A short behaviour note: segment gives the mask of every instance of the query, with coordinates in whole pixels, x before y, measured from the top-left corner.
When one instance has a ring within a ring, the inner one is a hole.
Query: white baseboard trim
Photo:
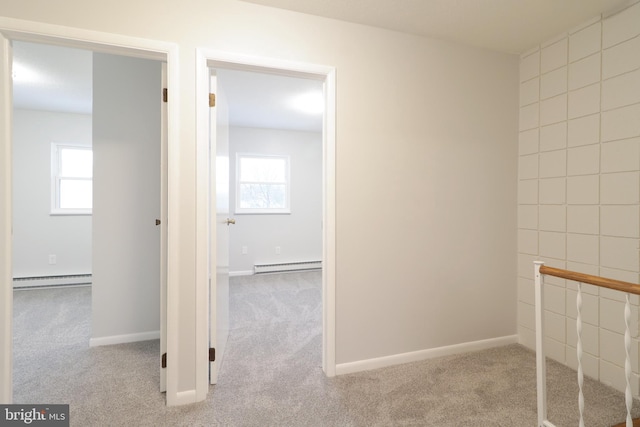
[[[158,339],[160,338],[160,331],[152,331],[148,332],[138,333],[133,334],[119,335],[103,337],[94,338],[90,338],[89,345],[91,347],[95,347],[108,345],[128,343],[142,341]]]
[[[346,363],[336,365],[336,375],[341,375],[370,370],[412,362],[420,361],[445,356],[480,350],[517,343],[518,341],[518,335],[511,335],[502,337],[470,342],[424,350],[387,356],[378,358]]]
[[[237,271],[229,272],[229,276],[231,277],[238,276],[247,276],[252,275],[254,274],[253,270],[249,270],[245,271]]]

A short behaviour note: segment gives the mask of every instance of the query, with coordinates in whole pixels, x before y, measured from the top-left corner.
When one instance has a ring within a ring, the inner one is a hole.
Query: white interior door
[[[161,162],[160,169],[161,179],[160,188],[161,196],[160,217],[156,223],[160,228],[160,357],[167,352],[167,253],[167,242],[168,236],[167,232],[168,188],[168,111],[167,105],[168,97],[164,97],[161,109]],[[160,391],[165,392],[167,388],[166,385],[166,372],[165,363],[163,363],[160,369]],[[162,65],[162,90],[164,91],[167,87],[167,64],[165,61]]]
[[[223,358],[229,331],[229,228],[233,223],[230,213],[229,204],[229,139],[228,110],[223,91],[218,87],[216,73],[212,71],[210,82],[210,92],[215,100],[209,103],[215,105],[210,108],[210,174],[211,183],[210,201],[211,235],[210,243],[211,253],[209,282],[210,286],[210,348],[215,348],[215,360],[210,362],[210,384],[217,383],[218,374]],[[212,280],[211,274],[215,274],[215,280]]]
[[[162,135],[161,112],[162,107],[161,90],[162,63],[160,61],[95,52],[93,56],[93,90],[94,102],[92,120],[93,142],[93,178],[92,255],[93,280],[92,289],[92,320],[90,345],[94,346],[155,339],[160,336],[161,302],[161,233],[156,223],[161,214],[161,148]]]
[[[12,116],[12,80],[11,76],[12,62],[12,51],[10,41],[0,34],[0,403],[5,404],[12,403],[12,304],[13,300],[12,277],[12,211],[11,206],[12,190],[12,157],[11,152]]]

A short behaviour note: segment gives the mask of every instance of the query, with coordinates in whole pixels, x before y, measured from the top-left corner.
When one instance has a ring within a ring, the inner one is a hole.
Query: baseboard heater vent
[[[276,263],[270,264],[258,264],[254,265],[254,274],[274,273],[293,272],[302,271],[317,270],[322,268],[322,261],[306,261],[304,262]]]
[[[13,278],[13,288],[35,288],[59,286],[68,286],[87,285],[92,283],[92,274],[76,274],[74,275],[39,276],[33,277],[23,277]]]

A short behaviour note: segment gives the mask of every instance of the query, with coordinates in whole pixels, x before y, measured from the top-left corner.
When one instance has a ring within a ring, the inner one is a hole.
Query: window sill
[[[63,211],[52,211],[50,212],[50,216],[92,216],[92,211],[82,210],[65,210]]]
[[[290,215],[292,211],[288,210],[281,210],[277,211],[271,210],[238,210],[234,212],[234,215]]]

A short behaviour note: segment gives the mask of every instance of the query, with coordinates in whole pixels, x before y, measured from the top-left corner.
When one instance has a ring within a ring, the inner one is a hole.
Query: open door
[[[168,261],[167,256],[168,252],[167,245],[168,236],[167,232],[168,188],[168,110],[167,105],[168,101],[167,86],[167,62],[162,62],[162,86],[163,100],[161,110],[161,181],[160,188],[161,194],[160,217],[156,223],[160,228],[160,336],[160,356],[162,361],[160,371],[160,391],[165,393],[167,389],[166,382],[167,378],[166,371],[166,361],[163,357],[167,352],[167,269]]]
[[[12,156],[11,152],[12,118],[12,51],[10,41],[0,33],[0,404],[7,404],[12,403],[12,306],[13,299],[12,276],[12,211],[11,207],[12,189]]]
[[[235,220],[231,219],[229,205],[229,137],[228,110],[224,94],[217,85],[217,78],[213,70],[210,79],[210,168],[210,197],[211,203],[209,208],[211,224],[209,246],[211,250],[209,281],[210,349],[216,349],[210,352],[210,363],[210,384],[216,384],[220,367],[222,362],[229,332],[229,227],[235,224]],[[215,280],[212,280],[211,274],[215,274]]]

